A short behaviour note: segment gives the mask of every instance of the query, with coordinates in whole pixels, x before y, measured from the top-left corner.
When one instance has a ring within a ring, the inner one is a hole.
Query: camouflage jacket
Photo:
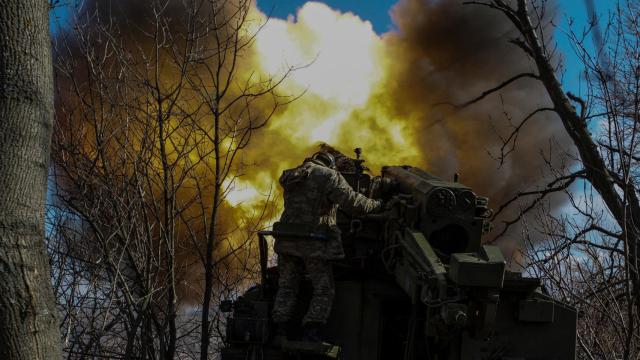
[[[382,205],[379,200],[372,200],[361,194],[354,191],[341,174],[336,171],[317,164],[312,161],[308,161],[296,168],[284,171],[279,181],[284,190],[284,210],[279,223],[302,224],[309,227],[313,232],[327,235],[327,240],[320,240],[301,237],[280,237],[275,239],[275,252],[302,257],[329,259],[344,258],[344,253],[340,235],[340,231],[336,225],[336,216],[338,207],[350,214],[355,216],[377,211]]]

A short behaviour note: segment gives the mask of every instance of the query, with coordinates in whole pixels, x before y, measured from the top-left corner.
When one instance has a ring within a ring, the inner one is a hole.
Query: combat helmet
[[[315,162],[325,166],[326,167],[333,169],[335,169],[336,165],[336,161],[334,156],[330,153],[325,151],[318,151],[312,156],[312,160],[315,160]]]

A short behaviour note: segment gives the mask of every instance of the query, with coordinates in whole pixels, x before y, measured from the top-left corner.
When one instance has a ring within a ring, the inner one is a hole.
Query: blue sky
[[[378,34],[384,33],[393,27],[389,13],[390,9],[398,0],[325,0],[320,1],[341,12],[352,12],[365,20],[369,20]],[[275,18],[285,18],[290,14],[295,14],[296,10],[308,1],[305,0],[257,0],[258,7]]]

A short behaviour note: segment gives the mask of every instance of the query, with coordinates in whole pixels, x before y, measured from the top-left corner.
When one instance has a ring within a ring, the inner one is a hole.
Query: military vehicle
[[[368,176],[359,157],[351,160],[354,166],[339,169],[355,190],[374,198],[382,199],[388,204],[386,212],[355,218],[339,213],[338,224],[342,231],[346,258],[333,263],[336,295],[331,315],[323,335],[326,341],[338,347],[307,347],[294,339],[301,330],[294,325],[289,334],[290,341],[274,344],[270,316],[277,285],[277,267],[268,268],[267,237],[293,234],[278,234],[278,228],[260,233],[261,282],[236,299],[225,302],[222,310],[228,312],[225,346],[221,353],[222,360],[259,359],[309,359],[338,358],[348,360],[402,359],[443,360],[507,359],[514,360],[564,360],[575,359],[577,313],[575,309],[551,298],[544,290],[539,279],[524,277],[519,273],[508,270],[501,250],[497,246],[483,245],[481,236],[489,230],[491,211],[488,207],[488,199],[477,195],[458,181],[445,181],[417,168],[409,166],[386,166],[379,177]],[[301,319],[311,294],[310,282],[301,285],[297,315]],[[299,236],[314,236],[314,234],[295,234]]]

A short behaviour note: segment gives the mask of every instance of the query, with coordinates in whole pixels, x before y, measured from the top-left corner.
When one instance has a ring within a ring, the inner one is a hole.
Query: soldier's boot
[[[322,343],[323,341],[321,336],[321,332],[325,324],[318,322],[308,322],[303,325],[303,334],[301,340],[307,342]]]
[[[287,341],[288,326],[288,322],[274,322],[273,325],[274,330],[273,341],[274,345],[279,346],[283,344],[283,343]]]

